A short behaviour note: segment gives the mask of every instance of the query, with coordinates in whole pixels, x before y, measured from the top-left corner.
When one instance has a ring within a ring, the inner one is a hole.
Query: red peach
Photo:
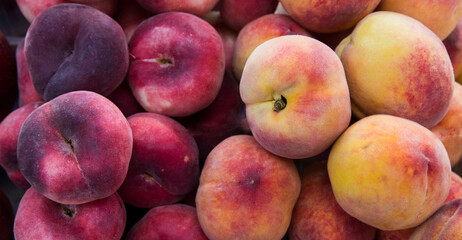
[[[19,95],[19,106],[23,106],[29,103],[40,101],[44,101],[40,95],[38,94],[33,85],[27,65],[25,57],[24,48],[24,38],[18,44],[16,50],[17,72],[17,76]]]
[[[254,20],[265,15],[269,14],[274,13],[278,4],[279,0],[249,0],[245,1],[235,0],[222,0],[220,3],[220,13],[225,24],[235,31],[240,31],[245,25]]]

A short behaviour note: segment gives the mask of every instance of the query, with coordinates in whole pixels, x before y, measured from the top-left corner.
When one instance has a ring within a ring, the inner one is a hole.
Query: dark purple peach
[[[212,103],[218,93],[221,85],[225,67],[225,61],[223,44],[220,36],[214,28],[204,20],[190,14],[177,12],[170,12],[153,16],[142,22],[138,27],[132,37],[129,45],[131,60],[128,78],[129,84],[136,98],[147,111],[158,113],[174,117],[187,116],[200,111]]]
[[[102,199],[83,204],[75,205],[68,205],[55,202],[45,197],[33,188],[31,188],[26,191],[21,200],[18,208],[14,223],[14,234],[16,240],[24,240],[35,239],[33,240],[58,239],[91,240],[107,239],[110,240],[117,240],[121,239],[126,223],[126,212],[125,207],[120,197],[116,193]]]
[[[44,102],[34,102],[25,105],[19,108],[12,112],[1,122],[0,127],[0,164],[4,169],[13,183],[21,189],[26,190],[31,186],[24,177],[20,170],[19,171],[17,156],[17,144],[20,131],[22,125],[25,120],[30,114],[34,110],[40,106]]]
[[[94,91],[104,96],[108,95],[122,83],[128,70],[128,62],[129,62],[127,41],[123,30],[118,23],[107,15],[91,7],[80,4],[60,4],[46,9],[32,22],[25,39],[25,52],[26,60],[34,87],[41,97],[48,101],[62,94],[73,91],[80,90]]]
[[[44,104],[31,113],[24,122],[19,135],[17,154],[19,168],[28,182],[38,191],[54,201],[66,204],[80,204],[106,197],[112,194],[119,188],[126,176],[132,151],[132,133],[128,122],[120,110],[111,101],[96,93],[87,91],[77,91],[62,95]]]
[[[123,29],[128,40],[130,40],[134,32],[140,23],[144,20],[148,18],[154,14],[149,12],[145,9],[140,6],[136,1],[130,0],[120,0],[118,10],[114,17],[116,21],[120,24]]]
[[[182,204],[174,204],[172,205],[166,205],[153,208],[140,220],[132,227],[127,237],[127,240],[158,239],[194,240],[205,240],[209,239],[205,235],[199,223],[195,207]]]
[[[171,204],[179,201],[188,193],[192,191],[198,185],[199,171],[198,149],[194,138],[188,133],[187,129],[176,121],[166,116],[154,113],[138,113],[129,117],[128,120],[133,133],[133,153],[131,159],[127,176],[119,191],[119,193],[125,202],[131,205],[142,208],[150,208],[162,205]]]

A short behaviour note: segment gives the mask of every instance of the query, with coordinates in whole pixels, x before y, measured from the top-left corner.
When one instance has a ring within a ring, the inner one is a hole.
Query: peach
[[[151,12],[156,14],[160,13],[169,12],[184,12],[196,15],[196,16],[203,17],[213,9],[219,0],[136,0],[142,7]]]
[[[405,1],[397,0],[381,0],[377,10],[384,11],[391,11],[401,13],[411,17],[422,23],[432,31],[443,41],[453,30],[462,16],[462,1],[458,0],[441,0],[437,1],[429,0],[409,0]]]
[[[330,33],[342,31],[352,27],[376,8],[380,1],[380,0],[339,1],[337,0],[320,1],[314,0],[280,0],[281,4],[291,17],[298,23],[310,31],[324,33]]]
[[[84,4],[99,10],[108,15],[113,16],[118,6],[117,3],[119,2],[116,0],[15,0],[21,12],[28,21],[31,22],[41,13],[48,8],[59,4],[70,3],[79,3]]]
[[[7,173],[9,178],[15,185],[23,190],[27,190],[30,186],[19,169],[18,165],[17,152],[17,144],[20,131],[22,125],[25,120],[30,114],[33,111],[39,107],[44,102],[34,102],[25,105],[17,109],[12,112],[1,122],[0,127],[0,164]]]
[[[60,96],[42,105],[31,113],[24,122],[18,137],[17,155],[19,169],[31,186],[51,200],[64,204],[80,204],[107,197],[112,194],[120,187],[126,176],[132,151],[133,141],[132,132],[127,120],[119,109],[108,99],[96,93],[87,91],[75,91]]]
[[[288,158],[297,159],[312,157],[326,150],[348,126],[351,118],[350,97],[346,79],[342,64],[334,51],[324,44],[310,37],[298,35],[283,36],[268,40],[257,47],[252,53],[246,63],[240,84],[240,94],[243,101],[246,105],[246,116],[252,133],[256,140],[267,150],[277,155]]]
[[[335,199],[329,179],[326,160],[312,164],[302,170],[301,177],[301,192],[293,211],[291,223],[289,230],[289,239],[293,240],[312,239],[320,239],[341,240],[345,239],[366,240],[374,240],[376,229],[354,218],[345,212],[338,204]]]
[[[197,186],[199,177],[199,165],[197,144],[194,139],[184,127],[176,121],[166,116],[154,113],[138,113],[129,117],[128,121],[132,130],[133,136],[133,150],[127,175],[122,185],[118,191],[125,203],[141,208],[151,208],[162,205],[172,204],[180,200]]]
[[[454,73],[454,75],[456,78],[462,75],[462,18],[457,24],[455,28],[450,34],[447,38],[444,39],[443,43],[445,46],[447,50],[453,67]]]
[[[267,40],[277,37],[287,35],[302,35],[309,36],[308,32],[296,23],[288,16],[281,14],[268,14],[252,21],[239,31],[235,44],[235,48],[233,58],[233,65],[234,73],[238,81],[240,81],[245,64],[248,58],[255,48]]]
[[[83,204],[75,205],[68,205],[55,202],[45,197],[33,188],[29,188],[25,193],[20,201],[14,223],[14,235],[16,240],[27,240],[32,239],[36,240],[45,239],[60,239],[91,240],[101,239],[116,240],[121,239],[126,223],[126,210],[121,199],[116,193],[102,199]]]
[[[127,236],[126,240],[138,240],[161,239],[192,240],[207,240],[207,239],[200,226],[195,208],[184,204],[173,204],[153,208],[140,220],[131,228]]]
[[[417,123],[406,119],[389,115],[376,114],[362,119],[350,126],[339,138],[334,144],[328,157],[328,171],[334,195],[340,206],[348,213],[362,222],[382,230],[399,230],[417,226],[442,206],[449,193],[451,181],[451,168],[448,155],[441,141],[429,130]]]
[[[279,2],[278,0],[249,0],[245,1],[235,0],[222,0],[219,7],[221,16],[225,24],[235,31],[239,32],[245,25],[254,20],[265,15],[274,13]]]
[[[207,156],[216,145],[229,136],[245,132],[242,128],[242,115],[245,111],[245,106],[240,97],[239,92],[239,85],[231,72],[226,71],[224,76],[222,85],[220,91],[212,104],[206,108],[188,117],[181,118],[177,118],[178,121],[187,128],[189,132],[195,139],[199,149],[199,159],[202,166]]]
[[[449,56],[441,40],[423,24],[412,18],[399,13],[381,11],[370,14],[358,23],[352,33],[337,46],[336,50],[344,66],[350,92],[353,112],[355,116],[359,118],[374,114],[388,114],[415,121],[428,128],[432,127],[442,120],[448,110],[454,87],[454,75]]]
[[[178,12],[169,12],[156,15],[147,19],[140,24],[134,33],[129,44],[130,55],[131,59],[128,77],[129,84],[136,98],[147,112],[153,112],[173,117],[181,117],[190,115],[203,109],[212,103],[219,91],[222,81],[225,67],[224,50],[222,41],[219,34],[210,24],[196,16],[190,14]]]
[[[5,194],[1,189],[0,192],[0,236],[5,240],[14,240],[13,231],[14,217],[15,217],[13,209],[11,204],[9,200]]]
[[[459,239],[461,235],[462,223],[462,199],[460,198],[449,202],[444,205],[436,212],[423,223],[419,226],[416,229],[410,237],[409,240],[423,240],[450,239]]]
[[[16,51],[17,74],[17,78],[19,94],[19,106],[24,106],[24,105],[38,101],[44,101],[40,95],[38,94],[33,85],[27,65],[25,57],[24,48],[24,38],[18,44]]]
[[[4,119],[13,109],[17,98],[17,85],[16,70],[15,53],[5,36],[0,31],[0,121]]]
[[[261,147],[251,135],[235,135],[224,140],[216,146],[208,156],[201,174],[199,186],[196,197],[196,208],[200,224],[207,237],[212,240],[217,239],[223,240],[230,239],[282,239],[288,229],[293,209],[300,192],[300,178],[293,160],[285,159],[272,154]]]
[[[105,14],[87,5],[69,3],[56,5],[46,9],[33,21],[28,30],[25,40],[25,52],[26,60],[34,87],[42,98],[47,101],[67,92],[81,90],[93,91],[105,96],[109,94],[122,83],[127,73],[129,60],[127,40],[121,27],[117,22]]]
[[[462,123],[460,120],[462,117],[462,87],[459,83],[455,83],[453,97],[450,103],[449,109],[447,113],[442,120],[435,126],[430,129],[443,143],[449,156],[451,162],[451,166],[455,166],[459,162],[462,157]]]

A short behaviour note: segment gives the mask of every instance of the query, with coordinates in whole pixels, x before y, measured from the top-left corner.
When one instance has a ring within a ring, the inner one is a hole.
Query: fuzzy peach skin
[[[114,15],[118,7],[118,0],[15,0],[21,12],[28,21],[32,22],[35,18],[37,16],[46,9],[52,6],[64,3],[78,3],[87,5],[97,9],[110,16]]]
[[[416,228],[416,229],[410,237],[409,240],[445,240],[460,239],[462,230],[462,198],[457,199],[447,203],[443,206],[422,224]]]
[[[351,115],[349,92],[342,65],[334,51],[324,44],[310,37],[297,35],[283,36],[266,41],[253,51],[246,63],[240,84],[240,90],[241,98],[246,105],[246,115],[251,131],[256,139],[264,148],[273,153],[280,156],[293,159],[299,159],[315,156],[328,148],[334,141],[347,127],[350,121]],[[283,106],[279,109],[276,109],[281,102]]]
[[[170,205],[159,206],[149,210],[130,230],[127,236],[126,240],[141,240],[164,239],[187,240],[207,240],[207,239],[199,223],[195,207],[182,204],[172,204]]]
[[[146,111],[162,114],[172,117],[181,117],[193,114],[203,109],[212,103],[219,91],[222,81],[225,68],[225,58],[223,44],[219,34],[208,22],[191,14],[180,12],[169,12],[152,16],[141,23],[135,31],[129,44],[130,58],[131,58],[128,76],[128,82],[136,98]]]
[[[409,0],[405,1],[397,0],[381,0],[377,10],[382,11],[391,11],[401,13],[411,17],[422,23],[435,33],[442,41],[453,31],[462,15],[462,0],[440,0],[436,1],[432,0]]]
[[[414,226],[413,228],[403,229],[404,230],[388,231],[380,231],[382,230],[377,231],[377,233],[376,240],[408,240],[416,228]],[[448,196],[447,197],[445,201],[445,203],[447,203],[455,199],[462,198],[462,179],[459,175],[452,171],[451,176],[451,183]]]
[[[23,190],[27,190],[30,186],[30,185],[24,177],[20,170],[19,171],[17,156],[17,147],[18,139],[21,127],[25,120],[30,114],[33,111],[43,104],[43,101],[27,104],[15,110],[8,115],[0,124],[0,164],[7,173],[9,178],[15,185]]]
[[[345,1],[333,0],[322,1],[314,0],[280,0],[280,2],[284,8],[295,21],[307,29],[314,32],[329,33],[338,32],[352,27],[363,18],[374,10],[381,0],[349,0]]]
[[[131,129],[127,120],[119,109],[108,99],[96,93],[87,91],[75,91],[60,96],[42,105],[31,113],[24,122],[21,128],[18,139],[17,154],[19,169],[32,187],[42,194],[54,201],[65,204],[80,204],[107,197],[117,191],[126,177],[133,146],[133,138]]]
[[[263,239],[267,240],[282,239],[288,229],[293,209],[300,192],[300,177],[293,161],[276,156],[265,150],[250,135],[236,135],[226,139],[217,145],[208,156],[201,174],[199,187],[196,196],[196,207],[199,221],[204,232],[210,240],[218,239],[222,240],[233,239]]]
[[[451,162],[451,166],[455,166],[459,162],[462,157],[462,121],[461,123],[462,115],[462,87],[459,83],[455,83],[453,97],[451,101],[449,109],[442,121],[435,126],[430,129],[443,143],[448,153]]]
[[[421,223],[442,206],[449,193],[451,181],[451,168],[449,158],[443,144],[431,131],[412,121],[394,116],[377,114],[362,119],[350,126],[333,145],[328,160],[328,172],[335,197],[340,206],[349,214],[361,221],[382,230],[398,230],[414,227]]]
[[[455,28],[451,33],[443,42],[447,50],[452,63],[454,72],[454,76],[457,78],[458,77],[462,74],[462,18],[457,24]]]
[[[220,0],[136,0],[142,7],[151,12],[156,14],[160,13],[169,12],[184,12],[193,14],[200,17],[204,16],[212,10],[219,1]]]
[[[288,233],[290,240],[318,239],[341,240],[345,239],[366,240],[373,240],[376,232],[375,228],[363,223],[349,215],[340,207],[336,201],[332,191],[327,170],[327,161],[320,161],[312,164],[302,170],[301,177],[301,184],[302,182],[301,192],[293,211],[291,223]]]
[[[309,33],[289,17],[282,14],[269,14],[258,18],[249,23],[239,31],[235,44],[235,48],[233,58],[233,65],[234,73],[238,81],[240,81],[245,64],[250,55],[256,47],[267,40],[277,37],[287,35],[302,35],[309,36]]]
[[[355,28],[352,33],[337,46],[336,51],[343,63],[350,91],[353,114],[359,118],[373,114],[387,114],[401,117],[415,121],[428,128],[432,127],[442,120],[448,110],[454,87],[454,75],[452,65],[447,52],[441,40],[423,24],[412,18],[398,13],[381,11],[370,14],[361,21]]]
[[[127,216],[125,207],[120,197],[116,193],[102,199],[83,204],[75,205],[68,205],[55,202],[45,197],[33,188],[29,188],[25,193],[20,201],[14,223],[14,235],[16,240],[28,240],[32,239],[37,240],[61,239],[84,240],[98,240],[102,239],[109,240],[117,240],[121,239],[126,224]]]

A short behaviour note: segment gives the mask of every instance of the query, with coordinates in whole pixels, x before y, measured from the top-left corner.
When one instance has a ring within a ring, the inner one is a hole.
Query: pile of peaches
[[[394,240],[407,239],[462,239],[462,179],[456,170],[462,155],[462,88],[457,81],[462,74],[462,0],[361,0],[357,1],[269,0],[16,0],[17,6],[30,24],[21,42],[15,48],[0,32],[0,165],[14,185],[23,192],[18,208],[13,210],[5,194],[0,192],[0,239],[129,239],[237,239],[241,240],[316,239]]]

